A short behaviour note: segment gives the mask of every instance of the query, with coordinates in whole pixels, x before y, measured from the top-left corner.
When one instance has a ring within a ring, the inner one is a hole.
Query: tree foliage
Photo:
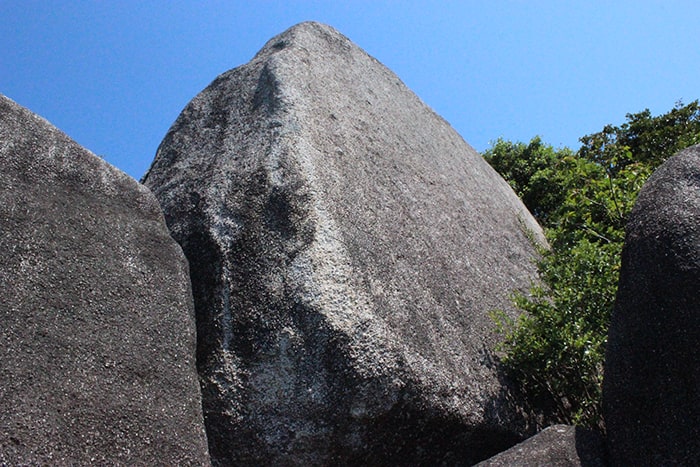
[[[679,150],[700,142],[700,105],[695,101],[687,105],[679,103],[668,113],[655,117],[648,111],[626,115],[627,121],[619,126],[607,125],[599,132],[580,138],[582,145],[577,152],[544,144],[538,136],[527,144],[498,140],[483,156],[509,183],[545,229],[551,249],[543,250],[538,266],[540,284],[533,287],[528,294],[515,294],[514,303],[523,313],[515,322],[502,313],[493,313],[504,339],[501,349],[501,360],[508,373],[518,382],[534,413],[548,415],[546,422],[565,422],[603,429],[601,406],[601,387],[607,330],[615,299],[626,220],[642,185],[656,167]]]

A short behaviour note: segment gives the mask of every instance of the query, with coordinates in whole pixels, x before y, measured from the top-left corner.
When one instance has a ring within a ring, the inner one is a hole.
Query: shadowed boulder
[[[528,467],[537,466],[560,467],[604,467],[606,465],[604,439],[599,433],[578,427],[563,425],[554,425],[506,451],[478,464],[478,467]]]
[[[76,144],[51,124],[0,95],[0,353],[0,465],[199,465],[209,463],[195,363],[195,326],[187,263],[179,246],[170,237],[157,201],[147,189]]]
[[[614,465],[696,465],[700,457],[700,333],[700,146],[693,146],[672,157],[656,170],[643,187],[628,222],[618,293],[610,328],[606,355],[603,397],[610,455]]]
[[[190,261],[198,329],[198,359],[210,449],[214,463],[261,463],[284,464],[477,462],[517,442],[522,425],[514,410],[494,402],[502,390],[488,354],[496,339],[488,311],[510,307],[508,296],[515,288],[526,289],[535,273],[531,235],[542,241],[542,231],[506,183],[445,121],[428,108],[390,71],[329,26],[305,22],[270,40],[250,63],[223,74],[187,105],[164,139],[144,183],[153,190],[163,207],[168,225]]]

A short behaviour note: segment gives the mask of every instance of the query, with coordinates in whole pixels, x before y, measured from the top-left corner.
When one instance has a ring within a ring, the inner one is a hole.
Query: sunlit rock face
[[[188,104],[167,134],[144,181],[161,202],[169,228],[189,259],[197,319],[198,357],[210,451],[215,464],[433,463],[474,463],[516,442],[523,426],[515,411],[500,399],[503,389],[488,354],[496,340],[488,313],[496,308],[510,310],[509,296],[514,289],[527,289],[535,273],[533,238],[543,241],[541,230],[510,188],[444,120],[434,113],[389,70],[329,26],[305,22],[270,40],[249,63],[223,74]]]
[[[143,186],[84,149],[46,121],[0,95],[0,353],[0,465],[205,465],[209,463],[195,362],[195,332],[194,313],[186,260],[178,244],[170,237],[156,198]]]
[[[629,217],[622,259],[619,288],[610,328],[606,353],[603,398],[609,448],[612,465],[695,465],[700,457],[700,353],[698,347],[700,334],[700,146],[693,146],[677,154],[661,165],[644,185]]]

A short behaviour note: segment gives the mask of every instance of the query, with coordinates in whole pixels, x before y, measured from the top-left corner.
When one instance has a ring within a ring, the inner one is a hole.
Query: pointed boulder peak
[[[540,228],[509,187],[455,131],[400,82],[397,76],[333,29],[316,23],[303,23],[272,39],[250,63],[225,73],[191,101],[168,132],[144,181],[161,201],[169,227],[190,261],[198,329],[198,356],[210,450],[215,462],[291,464],[376,463],[475,463],[516,442],[523,426],[516,412],[499,399],[504,389],[488,356],[496,341],[489,312],[495,309],[511,310],[509,296],[514,289],[527,289],[535,275],[533,237],[543,239]]]
[[[328,25],[316,22],[311,21],[298,24],[270,40],[266,44],[257,54],[256,58],[270,55],[284,49],[307,49],[312,48],[317,52],[321,50],[332,51],[335,49],[343,49],[348,50],[357,48],[350,40],[335,29]]]
[[[195,347],[195,326],[187,263],[178,245],[170,237],[158,204],[149,190],[74,142],[50,123],[0,95],[0,348],[0,465],[207,465],[209,461],[194,355]]]

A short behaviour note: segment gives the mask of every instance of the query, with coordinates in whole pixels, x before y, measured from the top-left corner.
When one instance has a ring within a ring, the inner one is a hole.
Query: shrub
[[[700,143],[700,105],[695,101],[687,105],[679,103],[668,113],[655,117],[648,111],[627,115],[627,122],[618,127],[607,124],[601,132],[581,137],[582,147],[575,153],[567,148],[555,149],[535,137],[527,144],[498,140],[483,156],[510,184],[544,228],[551,248],[544,250],[538,263],[539,285],[533,286],[529,294],[514,294],[514,304],[523,314],[515,321],[501,312],[492,313],[497,329],[504,337],[498,349],[503,368],[518,384],[532,413],[546,414],[546,422],[562,422],[604,429],[601,408],[601,390],[607,329],[614,305],[626,219],[643,184],[656,167],[676,152],[690,145]]]

